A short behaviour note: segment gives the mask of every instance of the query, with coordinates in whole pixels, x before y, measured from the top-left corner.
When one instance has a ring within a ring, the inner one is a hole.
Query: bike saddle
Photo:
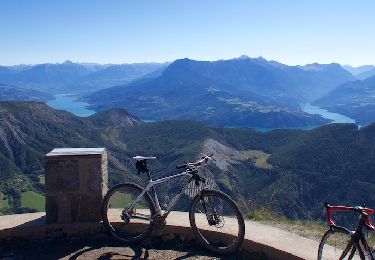
[[[145,157],[147,156],[134,156],[133,159],[140,160],[152,160],[157,158],[152,156]]]

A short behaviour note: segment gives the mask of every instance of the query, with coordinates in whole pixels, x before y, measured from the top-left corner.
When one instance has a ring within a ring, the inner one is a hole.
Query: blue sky
[[[201,60],[229,59],[244,54],[254,57],[261,56],[288,64],[325,63],[335,62],[354,65],[375,64],[375,0],[260,0],[256,1],[226,0],[136,0],[132,1],[122,0],[64,0],[59,1],[23,0],[0,0],[0,64],[7,65],[24,63],[29,64],[49,62],[62,62],[68,59],[77,62],[118,63],[149,62],[164,62],[186,57]]]

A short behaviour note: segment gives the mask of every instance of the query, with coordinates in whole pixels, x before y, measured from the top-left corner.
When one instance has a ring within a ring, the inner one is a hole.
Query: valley
[[[233,127],[248,127],[261,129],[294,128],[306,129],[331,122],[332,121],[319,115],[304,112],[299,106],[326,94],[338,85],[356,79],[338,64],[310,64],[303,66],[289,66],[275,61],[271,61],[261,58],[242,57],[233,59],[208,62],[188,59],[180,59],[170,63],[152,63],[105,65],[90,63],[74,63],[69,61],[59,64],[44,64],[3,67],[0,73],[0,82],[41,91],[47,91],[58,98],[49,97],[46,101],[53,107],[59,109],[63,108],[76,114],[86,116],[92,114],[90,110],[99,111],[111,108],[124,108],[139,117],[154,121],[190,119],[213,125]],[[78,98],[74,102],[70,102],[64,93],[70,93]],[[23,100],[35,100],[26,95]]]
[[[110,186],[128,180],[144,184],[144,179],[135,174],[132,156],[139,154],[155,155],[159,158],[152,166],[157,177],[175,173],[174,165],[194,160],[202,154],[214,153],[218,160],[207,168],[208,177],[214,180],[215,185],[232,196],[244,212],[268,210],[273,214],[293,219],[316,219],[320,212],[322,200],[343,201],[348,204],[356,204],[365,199],[371,203],[375,202],[375,198],[365,198],[357,190],[347,191],[345,186],[357,187],[369,194],[375,189],[371,173],[374,169],[374,113],[372,109],[373,76],[360,81],[338,64],[311,64],[303,66],[290,66],[260,58],[241,57],[234,59],[209,62],[184,59],[165,64],[109,65],[66,63],[38,66],[23,67],[11,73],[9,68],[0,72],[0,81],[18,83],[13,85],[0,84],[1,98],[7,100],[33,100],[29,101],[0,101],[0,157],[1,161],[0,210],[3,214],[18,213],[43,210],[44,196],[44,154],[56,147],[106,147],[109,152]],[[34,75],[36,69],[41,74],[24,84],[18,80],[26,75]],[[173,185],[161,187],[161,194],[176,192]],[[66,77],[71,74],[69,81],[59,81],[60,77]],[[124,71],[130,74],[125,81],[116,81],[124,78]],[[47,86],[53,87],[45,93]],[[91,88],[89,84],[99,84]],[[186,206],[186,202],[178,207]]]
[[[326,96],[314,101],[313,104],[324,108],[330,111],[342,114],[348,117],[354,118],[357,124],[364,125],[369,124],[375,120],[375,75],[364,80],[359,80],[345,83],[339,86],[333,90]]]
[[[95,113],[95,111],[88,109],[89,104],[85,102],[79,101],[79,98],[74,95],[70,94],[62,94],[58,95],[54,95],[55,99],[50,100],[45,103],[55,109],[67,111],[81,117],[86,117],[91,115]],[[332,123],[354,123],[356,121],[341,114],[329,112],[325,110],[307,103],[301,106],[301,111],[311,114],[316,114],[328,120],[331,120]],[[233,128],[243,127],[254,128],[260,131],[269,131],[274,130],[279,128],[265,128],[246,126],[240,126],[224,125],[224,127]],[[314,126],[306,126],[290,128],[291,129],[303,129],[305,130],[320,126],[318,125]],[[142,121],[147,122],[155,122],[158,120],[142,119]]]
[[[306,113],[300,110],[300,104],[322,95],[341,83],[355,78],[338,64],[312,64],[304,66],[289,66],[273,61],[268,61],[262,58],[241,57],[236,59],[215,61],[211,62],[186,59],[177,60],[172,63],[158,76],[146,79],[136,80],[129,84],[106,89],[87,95],[84,99],[91,104],[90,108],[98,111],[112,107],[121,107],[142,118],[147,118],[153,120],[190,119],[214,125],[235,126],[265,128],[287,128],[310,127],[331,122],[319,116]],[[110,104],[107,100],[111,100]]]
[[[157,160],[150,165],[155,178],[176,173],[175,165],[195,160],[201,154],[213,152],[218,160],[207,168],[209,177],[213,179],[218,187],[232,196],[244,212],[249,212],[259,207],[264,207],[276,214],[294,219],[316,219],[320,216],[322,203],[326,200],[348,204],[359,204],[365,201],[370,205],[375,203],[375,199],[370,195],[375,188],[373,177],[374,168],[375,126],[370,125],[359,130],[355,124],[332,124],[309,130],[276,130],[264,132],[243,128],[226,128],[206,125],[199,122],[186,120],[172,120],[149,123],[144,123],[124,110],[109,110],[86,117],[79,117],[63,111],[55,110],[41,103],[27,102],[0,102],[1,133],[0,148],[1,167],[0,174],[1,182],[0,191],[6,199],[1,202],[9,205],[1,209],[4,214],[40,210],[38,204],[31,204],[22,196],[29,195],[34,198],[43,196],[44,190],[43,177],[44,154],[56,147],[106,147],[109,152],[109,182],[111,186],[122,181],[134,181],[144,186],[145,177],[136,175],[134,163],[131,157],[138,154],[156,156]],[[162,194],[176,191],[172,182],[166,186],[160,187]],[[177,208],[185,209],[187,201]]]

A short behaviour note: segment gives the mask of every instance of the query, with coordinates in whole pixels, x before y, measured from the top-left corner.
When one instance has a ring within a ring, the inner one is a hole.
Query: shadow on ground
[[[241,251],[229,256],[220,256],[210,253],[194,242],[170,241],[164,242],[161,240],[147,240],[139,245],[126,245],[113,239],[87,239],[55,238],[55,239],[31,241],[19,240],[8,241],[0,243],[0,259],[68,259],[66,260],[93,259],[106,260],[133,259],[137,260],[150,259],[160,260],[165,259],[174,259],[178,260],[187,259],[195,259],[199,260],[214,259],[256,259],[254,260],[267,259],[262,253],[252,253]]]

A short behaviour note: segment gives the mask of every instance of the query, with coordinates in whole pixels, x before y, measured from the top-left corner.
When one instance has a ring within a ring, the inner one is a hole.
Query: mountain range
[[[115,107],[125,108],[139,117],[156,120],[175,119],[189,119],[198,120],[210,124],[236,126],[267,127],[289,127],[318,125],[330,122],[320,117],[301,112],[299,104],[309,102],[327,93],[342,83],[356,79],[338,64],[312,64],[304,66],[289,66],[273,61],[268,61],[262,58],[254,58],[242,57],[238,59],[224,60],[212,62],[185,59],[177,60],[168,66],[161,74],[151,78],[136,80],[126,85],[109,88],[87,95],[84,99],[91,104],[91,109],[100,110]]]
[[[375,66],[373,65],[365,65],[357,67],[353,67],[349,65],[344,65],[343,68],[347,70],[355,77],[360,80],[363,80],[375,75]]]
[[[175,165],[195,160],[202,154],[213,152],[216,161],[207,168],[206,175],[214,180],[218,187],[232,196],[245,214],[253,207],[265,207],[274,212],[292,218],[318,219],[321,215],[322,203],[327,200],[333,203],[370,206],[375,204],[375,181],[373,173],[375,169],[375,124],[359,129],[353,124],[332,124],[305,131],[301,130],[276,130],[264,133],[245,128],[226,128],[209,126],[195,121],[164,121],[152,123],[143,123],[123,109],[104,111],[86,118],[78,117],[66,112],[52,109],[42,103],[28,102],[4,102],[0,103],[0,193],[5,194],[9,201],[18,194],[30,190],[43,194],[44,187],[39,178],[43,176],[44,154],[56,147],[107,147],[109,155],[109,181],[110,187],[122,181],[134,181],[144,186],[146,178],[136,175],[134,163],[131,157],[135,155],[153,155],[157,157],[151,166],[153,176],[160,177],[176,173]],[[159,189],[163,196],[170,192],[177,192],[178,185],[169,183]],[[187,204],[183,203],[177,209],[186,210]],[[2,208],[3,213],[8,209]]]
[[[188,119],[195,120],[214,125],[274,128],[312,127],[332,122],[327,119],[300,111],[306,102],[323,107],[332,112],[338,112],[354,119],[361,125],[367,125],[375,120],[373,108],[371,75],[375,72],[375,67],[371,65],[352,67],[347,65],[314,63],[303,66],[289,66],[275,61],[242,56],[234,59],[209,62],[186,59],[177,60],[171,63],[108,64],[104,65],[92,63],[75,63],[68,61],[61,64],[49,64],[0,66],[0,100],[31,100],[46,101],[53,98],[54,94],[74,94],[90,104],[90,108],[97,111],[113,108],[125,108],[140,118],[151,120]],[[361,85],[365,87],[350,87]]]
[[[116,85],[128,83],[137,78],[139,78],[166,66],[167,64],[152,63],[118,64],[120,65],[110,64],[102,65],[98,64],[78,63],[74,63],[69,61],[59,64],[45,64],[14,66],[0,66],[0,82],[6,84],[42,91],[46,91],[53,94],[60,94],[64,93],[75,94],[86,93]]]

